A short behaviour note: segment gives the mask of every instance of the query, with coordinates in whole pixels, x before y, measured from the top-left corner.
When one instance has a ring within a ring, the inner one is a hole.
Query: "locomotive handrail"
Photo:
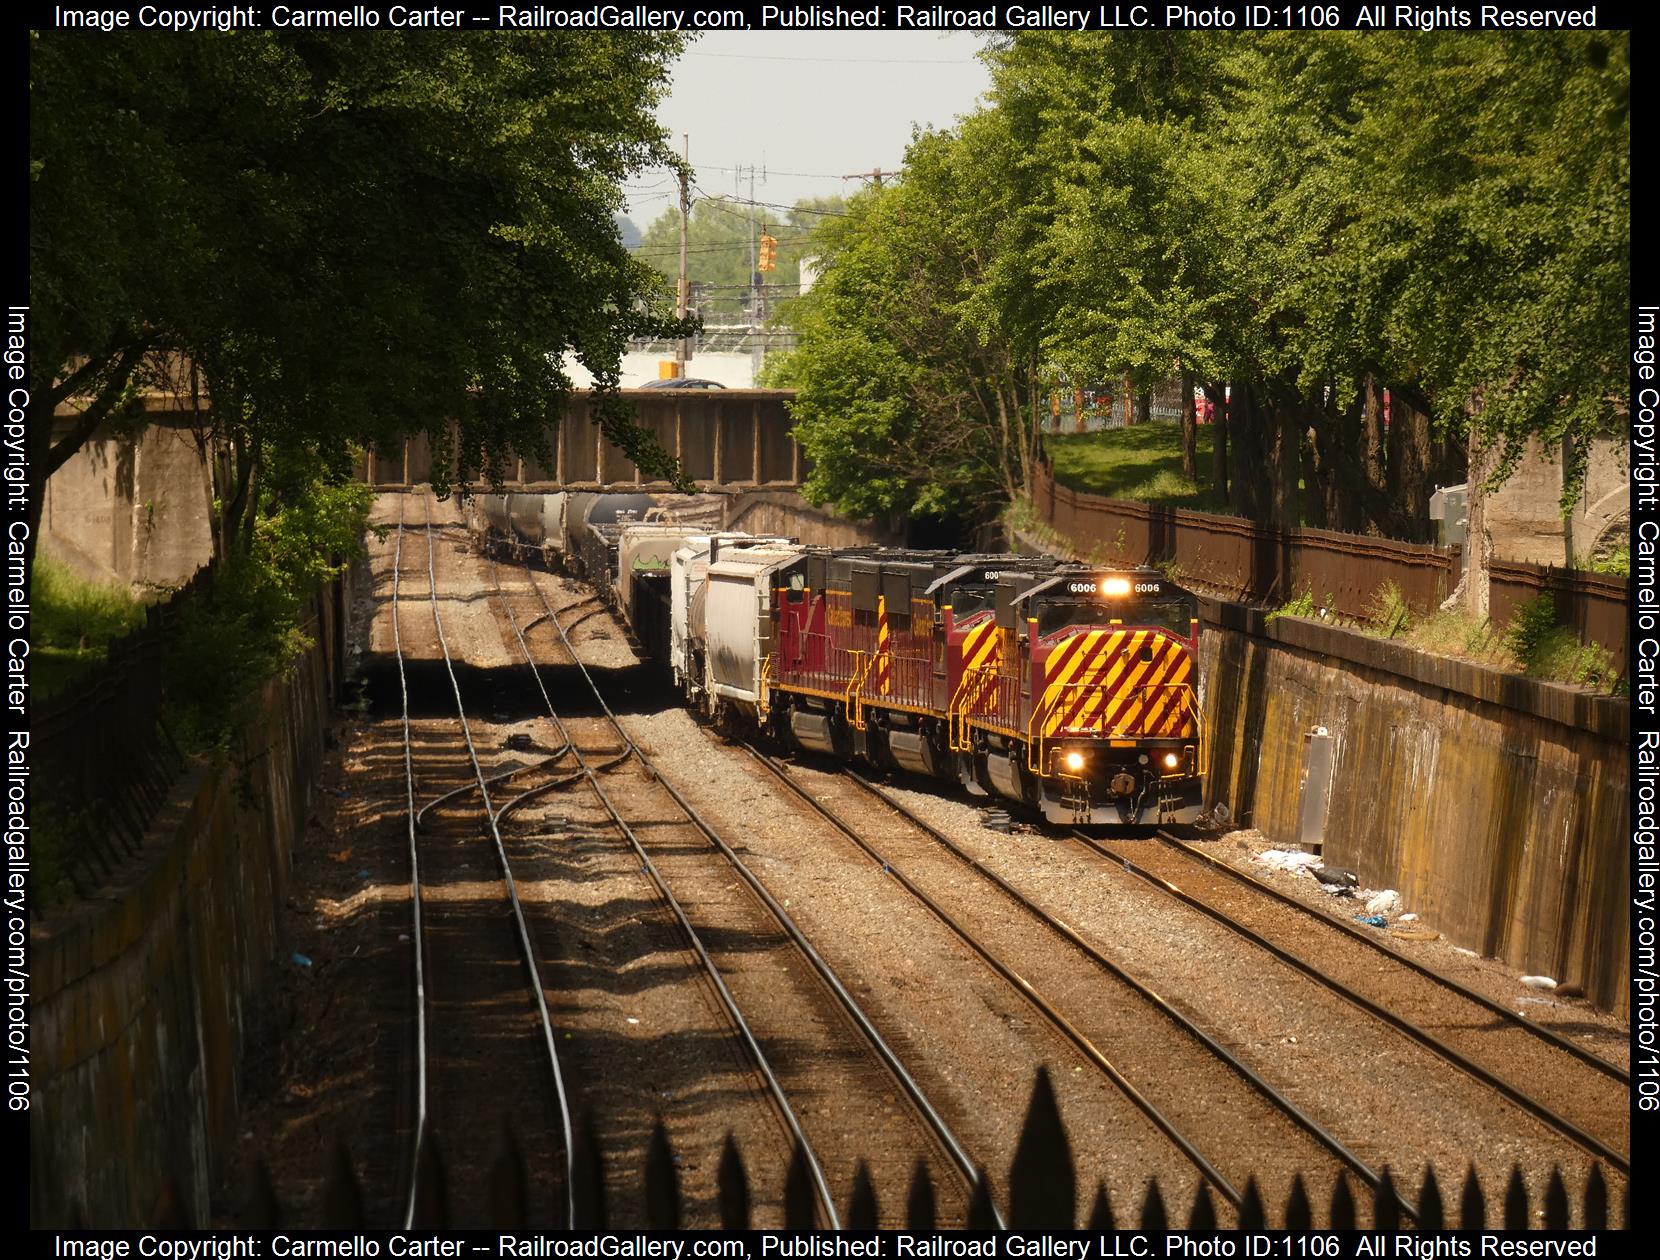
[[[854,729],[863,730],[866,724],[863,715],[863,704],[862,693],[865,680],[878,659],[877,654],[868,653],[861,649],[852,650],[853,666],[846,692],[846,712],[849,723]]]
[[[953,751],[970,751],[972,747],[972,722],[968,709],[979,702],[986,688],[983,670],[971,667],[964,670],[948,706],[948,741]]]

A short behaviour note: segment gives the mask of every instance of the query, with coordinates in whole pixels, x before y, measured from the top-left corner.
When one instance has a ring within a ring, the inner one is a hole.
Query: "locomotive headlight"
[[[1074,772],[1082,770],[1085,764],[1085,755],[1079,752],[1068,752],[1064,758],[1064,763],[1067,769]]]
[[[1170,769],[1174,769],[1178,766],[1180,759],[1177,753],[1166,753],[1163,759],[1165,766]]]
[[[1127,595],[1130,591],[1130,583],[1128,579],[1117,577],[1110,577],[1103,580],[1100,587],[1101,593],[1105,595]]]

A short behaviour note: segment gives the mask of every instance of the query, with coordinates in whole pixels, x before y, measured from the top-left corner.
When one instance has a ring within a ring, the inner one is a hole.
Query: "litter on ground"
[[[1321,865],[1321,860],[1318,855],[1303,852],[1268,849],[1257,855],[1254,860],[1273,869],[1287,871],[1293,873]]]
[[[1356,922],[1370,926],[1380,928],[1387,926],[1387,920],[1381,915],[1361,915],[1356,917]]]
[[[1550,991],[1557,987],[1557,983],[1552,977],[1525,975],[1519,978],[1523,985],[1532,989]]]
[[[1368,914],[1387,916],[1398,909],[1400,902],[1399,894],[1394,890],[1383,890],[1374,895],[1364,904]]]

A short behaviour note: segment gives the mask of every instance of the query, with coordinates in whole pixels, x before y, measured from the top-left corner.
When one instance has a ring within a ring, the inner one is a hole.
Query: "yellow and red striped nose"
[[[962,664],[964,671],[992,667],[1000,662],[1000,646],[1002,637],[994,621],[988,619],[969,629],[964,638],[962,646]]]
[[[876,670],[877,690],[880,695],[889,695],[891,688],[891,666],[890,647],[891,635],[885,600],[885,596],[878,596],[877,655]]]
[[[1156,630],[1090,630],[1068,637],[1052,651],[1046,665],[1044,733],[1076,732],[1143,737],[1183,737],[1191,734],[1191,649],[1180,640]]]

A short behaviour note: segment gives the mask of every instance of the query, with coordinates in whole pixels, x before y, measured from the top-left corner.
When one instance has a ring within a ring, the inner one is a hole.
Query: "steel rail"
[[[883,872],[906,889],[965,944],[1005,980],[1059,1031],[1129,1099],[1236,1209],[1242,1204],[1243,1193],[1148,1099],[1134,1086],[1099,1048],[1049,1002],[1025,978],[991,952],[943,908],[865,840],[847,822],[804,789],[778,761],[746,744],[744,750],[788,787],[798,797],[869,856]]]
[[[487,777],[485,783],[498,784],[520,775],[544,769],[562,759],[570,750],[566,748],[557,751],[540,761],[516,766]],[[416,813],[415,822],[418,829],[422,826],[425,814],[449,801],[474,793],[477,789],[477,783],[470,783],[446,792],[425,803]]]
[[[427,1009],[424,963],[425,943],[419,868],[411,730],[407,682],[398,620],[401,576],[401,553],[404,534],[405,498],[400,496],[398,525],[395,545],[392,608],[394,646],[400,684],[411,894],[416,1024],[416,1079],[414,1136],[402,1228],[412,1229],[419,1183],[419,1171],[426,1135],[428,1110]]]
[[[529,801],[588,777],[583,770],[579,770],[556,777],[548,782],[525,789],[505,803],[495,812],[498,823],[510,813]],[[624,751],[599,764],[596,769],[603,771],[614,768],[628,759],[628,753]]]
[[[1211,868],[1263,893],[1344,934],[1510,1022],[1519,1028],[1555,1047],[1568,1053],[1623,1085],[1630,1086],[1631,1073],[1592,1051],[1575,1043],[1548,1027],[1526,1018],[1505,1005],[1478,992],[1418,961],[1350,924],[1336,920],[1252,874],[1238,869],[1173,835],[1161,832],[1157,837],[1167,845],[1205,863]]]
[[[819,1203],[829,1228],[841,1229],[841,1223],[823,1169],[783,1088],[707,948],[635,832],[600,783],[597,771],[591,766],[551,702],[537,664],[499,580],[493,557],[492,581],[550,716],[562,739],[571,747],[573,756],[606,811],[631,846],[698,957],[787,1126],[804,1155]],[[587,673],[572,651],[572,659]]]
[[[848,769],[846,776],[910,825],[927,834],[960,861],[993,884],[1019,906],[1153,1006],[1176,1025],[1199,1042],[1376,1191],[1383,1189],[1384,1178],[1316,1119],[1303,1110],[1185,1014],[1118,963],[1109,958],[1064,921],[1046,911],[939,830],[854,769]],[[1414,1222],[1418,1218],[1411,1204],[1393,1190],[1400,1211]]]
[[[432,530],[429,522],[427,529],[429,584],[433,621],[455,698],[459,721],[478,784],[479,792],[505,882],[522,954],[528,970],[559,1107],[565,1158],[564,1177],[567,1227],[574,1228],[576,1221],[574,1143],[571,1113],[545,993],[525,917],[490,798],[482,767],[473,741],[452,659],[443,630],[437,594]]]
[[[971,1195],[978,1186],[980,1174],[958,1138],[832,968],[814,948],[805,933],[749,867],[673,784],[668,781],[632,740],[575,651],[565,631],[532,574],[531,584],[543,606],[545,614],[530,624],[548,620],[559,631],[567,653],[577,665],[595,697],[628,750],[655,779],[700,833],[723,855],[777,921],[864,1036],[904,1093],[910,1098],[964,1180]],[[990,1206],[998,1229],[1007,1224],[994,1202]]]
[[[1103,858],[1216,921],[1360,1009],[1390,1025],[1595,1156],[1605,1160],[1623,1174],[1630,1176],[1630,1159],[1495,1074],[1477,1064],[1408,1019],[1380,1005],[1223,912],[1100,844],[1095,838],[1074,829],[1068,836]]]

